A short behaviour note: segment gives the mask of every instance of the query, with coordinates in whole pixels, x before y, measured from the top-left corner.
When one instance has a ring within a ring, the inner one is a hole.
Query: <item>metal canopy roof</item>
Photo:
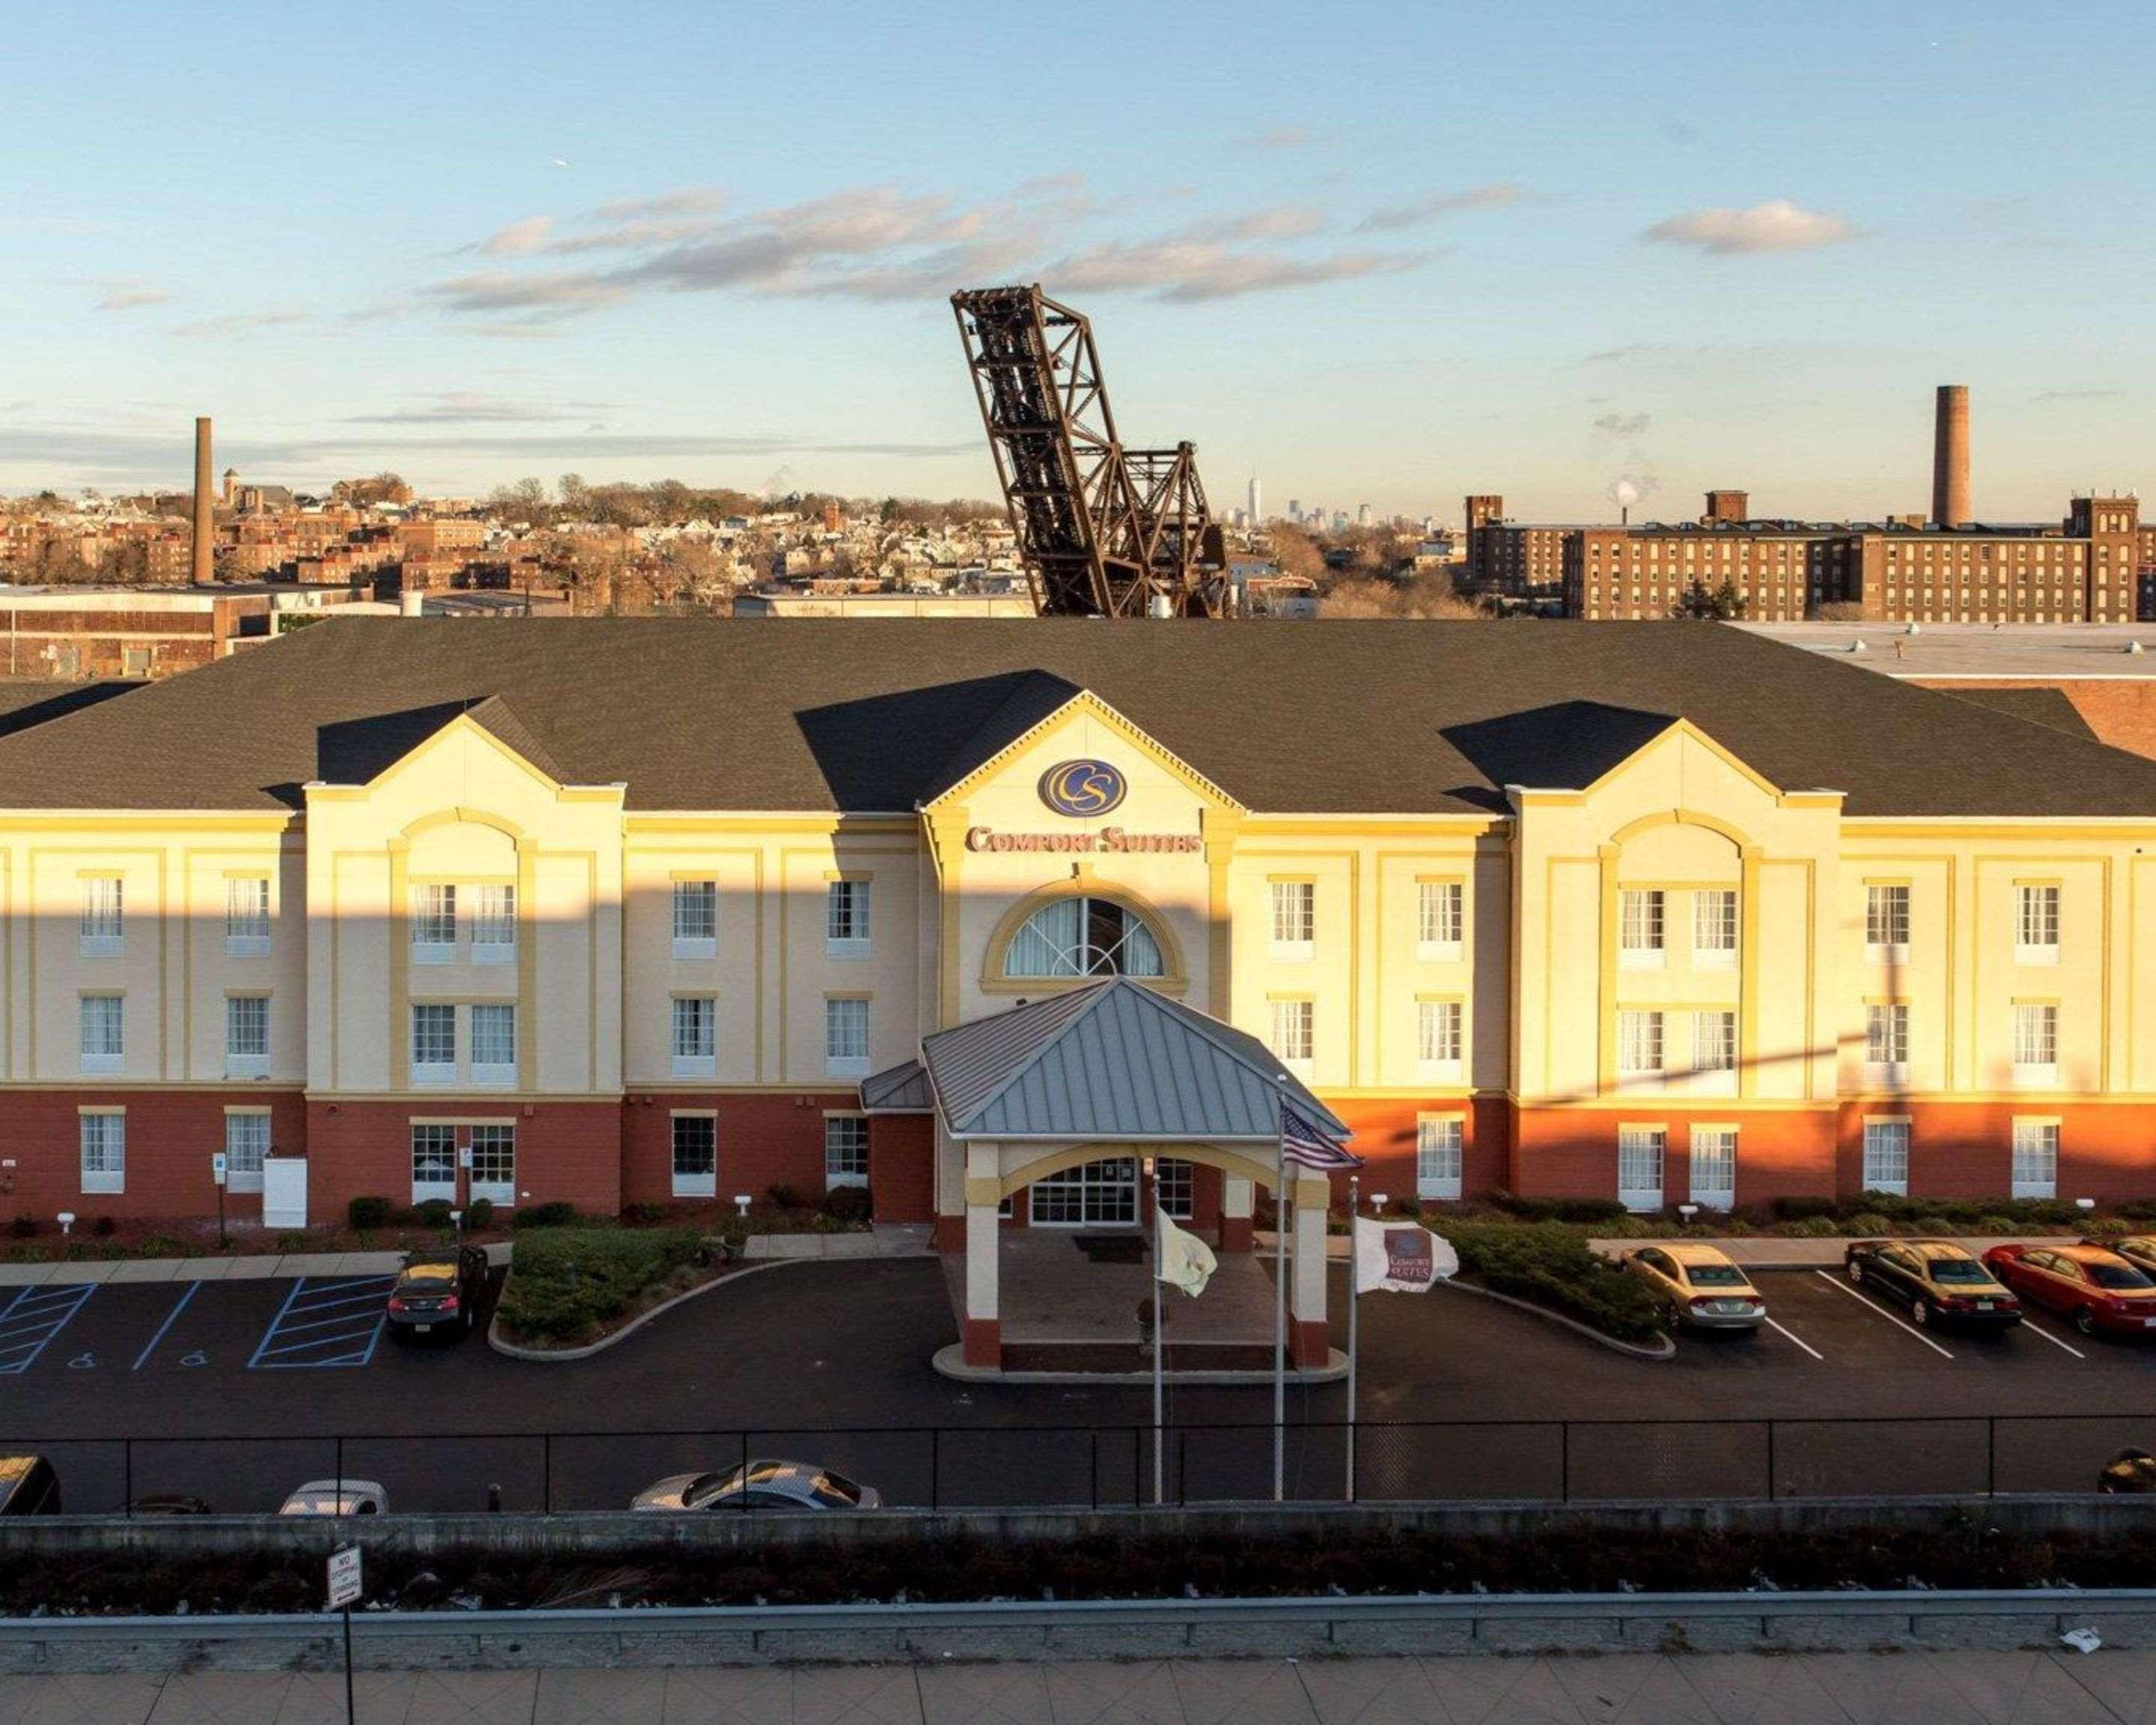
[[[907,1061],[861,1080],[859,1086],[861,1106],[866,1112],[931,1112],[934,1103],[923,1066],[918,1060]]]
[[[1283,1102],[1315,1124],[1346,1138],[1348,1129],[1255,1038],[1124,977],[1073,988],[925,1039],[923,1059],[947,1129],[956,1137],[1127,1140],[1272,1140],[1279,1136]]]

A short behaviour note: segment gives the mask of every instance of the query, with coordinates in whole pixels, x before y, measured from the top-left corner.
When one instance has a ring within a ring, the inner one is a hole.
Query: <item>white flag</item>
[[[1156,1280],[1179,1287],[1194,1298],[1202,1292],[1217,1266],[1214,1253],[1201,1239],[1178,1226],[1156,1205],[1157,1238]]]
[[[1358,1290],[1424,1293],[1436,1281],[1450,1279],[1459,1269],[1456,1254],[1447,1241],[1414,1223],[1358,1217],[1354,1232]]]

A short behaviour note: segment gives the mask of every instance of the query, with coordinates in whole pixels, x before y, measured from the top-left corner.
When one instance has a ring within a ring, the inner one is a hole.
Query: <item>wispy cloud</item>
[[[1165,301],[1188,303],[1212,300],[1407,270],[1427,262],[1427,255],[1361,252],[1293,255],[1190,241],[1101,244],[1059,259],[1044,273],[1061,289],[1079,291],[1122,290],[1146,292]]]
[[[1774,199],[1746,208],[1708,208],[1672,216],[1646,228],[1642,237],[1650,242],[1691,246],[1708,255],[1735,255],[1812,249],[1845,241],[1856,236],[1856,229],[1846,219],[1831,213],[1806,209],[1787,199]]]
[[[387,412],[349,416],[341,423],[360,425],[407,425],[538,423],[588,419],[592,413],[612,410],[613,403],[586,401],[565,401],[555,403],[535,403],[470,393],[453,393],[438,396],[430,403]]]
[[[175,336],[187,339],[223,339],[264,330],[301,325],[308,321],[305,313],[293,310],[267,310],[211,316],[175,326],[172,332]]]
[[[2031,398],[2033,402],[2046,403],[2088,402],[2124,398],[2128,392],[2117,388],[2092,388],[2078,390],[2047,390],[2037,393]]]
[[[1594,429],[1612,437],[1630,438],[1638,437],[1647,430],[1651,423],[1651,416],[1645,413],[1620,413],[1613,412],[1598,417],[1594,422]]]
[[[1233,141],[1235,147],[1262,150],[1278,150],[1306,147],[1317,141],[1317,135],[1308,127],[1297,125],[1282,125],[1243,136]]]
[[[1383,208],[1370,213],[1357,227],[1361,232],[1393,232],[1423,226],[1453,213],[1471,210],[1503,208],[1519,202],[1524,195],[1523,187],[1511,181],[1498,181],[1456,191],[1433,193],[1404,203]]]
[[[542,213],[506,224],[478,244],[476,249],[485,254],[496,256],[522,256],[544,249],[554,227],[554,217]]]
[[[103,284],[103,295],[95,303],[95,309],[103,311],[120,311],[142,309],[170,303],[173,296],[168,292],[149,284],[136,280],[123,280]]]

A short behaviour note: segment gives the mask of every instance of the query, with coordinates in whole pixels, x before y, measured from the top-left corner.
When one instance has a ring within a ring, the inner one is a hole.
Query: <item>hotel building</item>
[[[879,1219],[934,1223],[939,1245],[967,1253],[967,1351],[995,1359],[999,1230],[1135,1222],[1150,1189],[1231,1249],[1248,1244],[1256,1194],[1272,1186],[1281,1104],[1353,1130],[1368,1190],[1438,1201],[1495,1191],[1725,1207],[1797,1194],[2113,1196],[2156,1193],[2156,762],[1727,628],[1381,622],[1274,627],[1085,621],[437,621],[347,619],[0,737],[0,1208],[34,1215],[200,1216],[216,1209],[212,1157],[224,1156],[234,1214],[287,1225],[338,1220],[353,1196],[617,1208],[865,1183]],[[1324,1286],[1316,1250],[1293,1292],[1298,1353],[1322,1350]],[[1298,1230],[1322,1239],[1321,1183],[1306,1180]]]

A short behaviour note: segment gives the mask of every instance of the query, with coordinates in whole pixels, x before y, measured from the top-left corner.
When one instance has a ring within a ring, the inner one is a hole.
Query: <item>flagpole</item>
[[[1276,1503],[1284,1501],[1285,1469],[1285,1395],[1286,1284],[1286,1243],[1291,1208],[1286,1194],[1286,1114],[1283,1102],[1276,1184],[1276,1292],[1273,1499]]]
[[[1155,1265],[1152,1287],[1153,1322],[1153,1418],[1154,1436],[1153,1471],[1153,1502],[1158,1508],[1164,1502],[1164,1393],[1165,1314],[1167,1303],[1160,1291],[1164,1285],[1160,1274],[1166,1266],[1162,1219],[1157,1183],[1153,1190]]]
[[[1346,1501],[1353,1504],[1356,1495],[1356,1439],[1359,1286],[1359,1174],[1350,1174],[1349,1258],[1350,1275],[1348,1292],[1346,1455]]]

